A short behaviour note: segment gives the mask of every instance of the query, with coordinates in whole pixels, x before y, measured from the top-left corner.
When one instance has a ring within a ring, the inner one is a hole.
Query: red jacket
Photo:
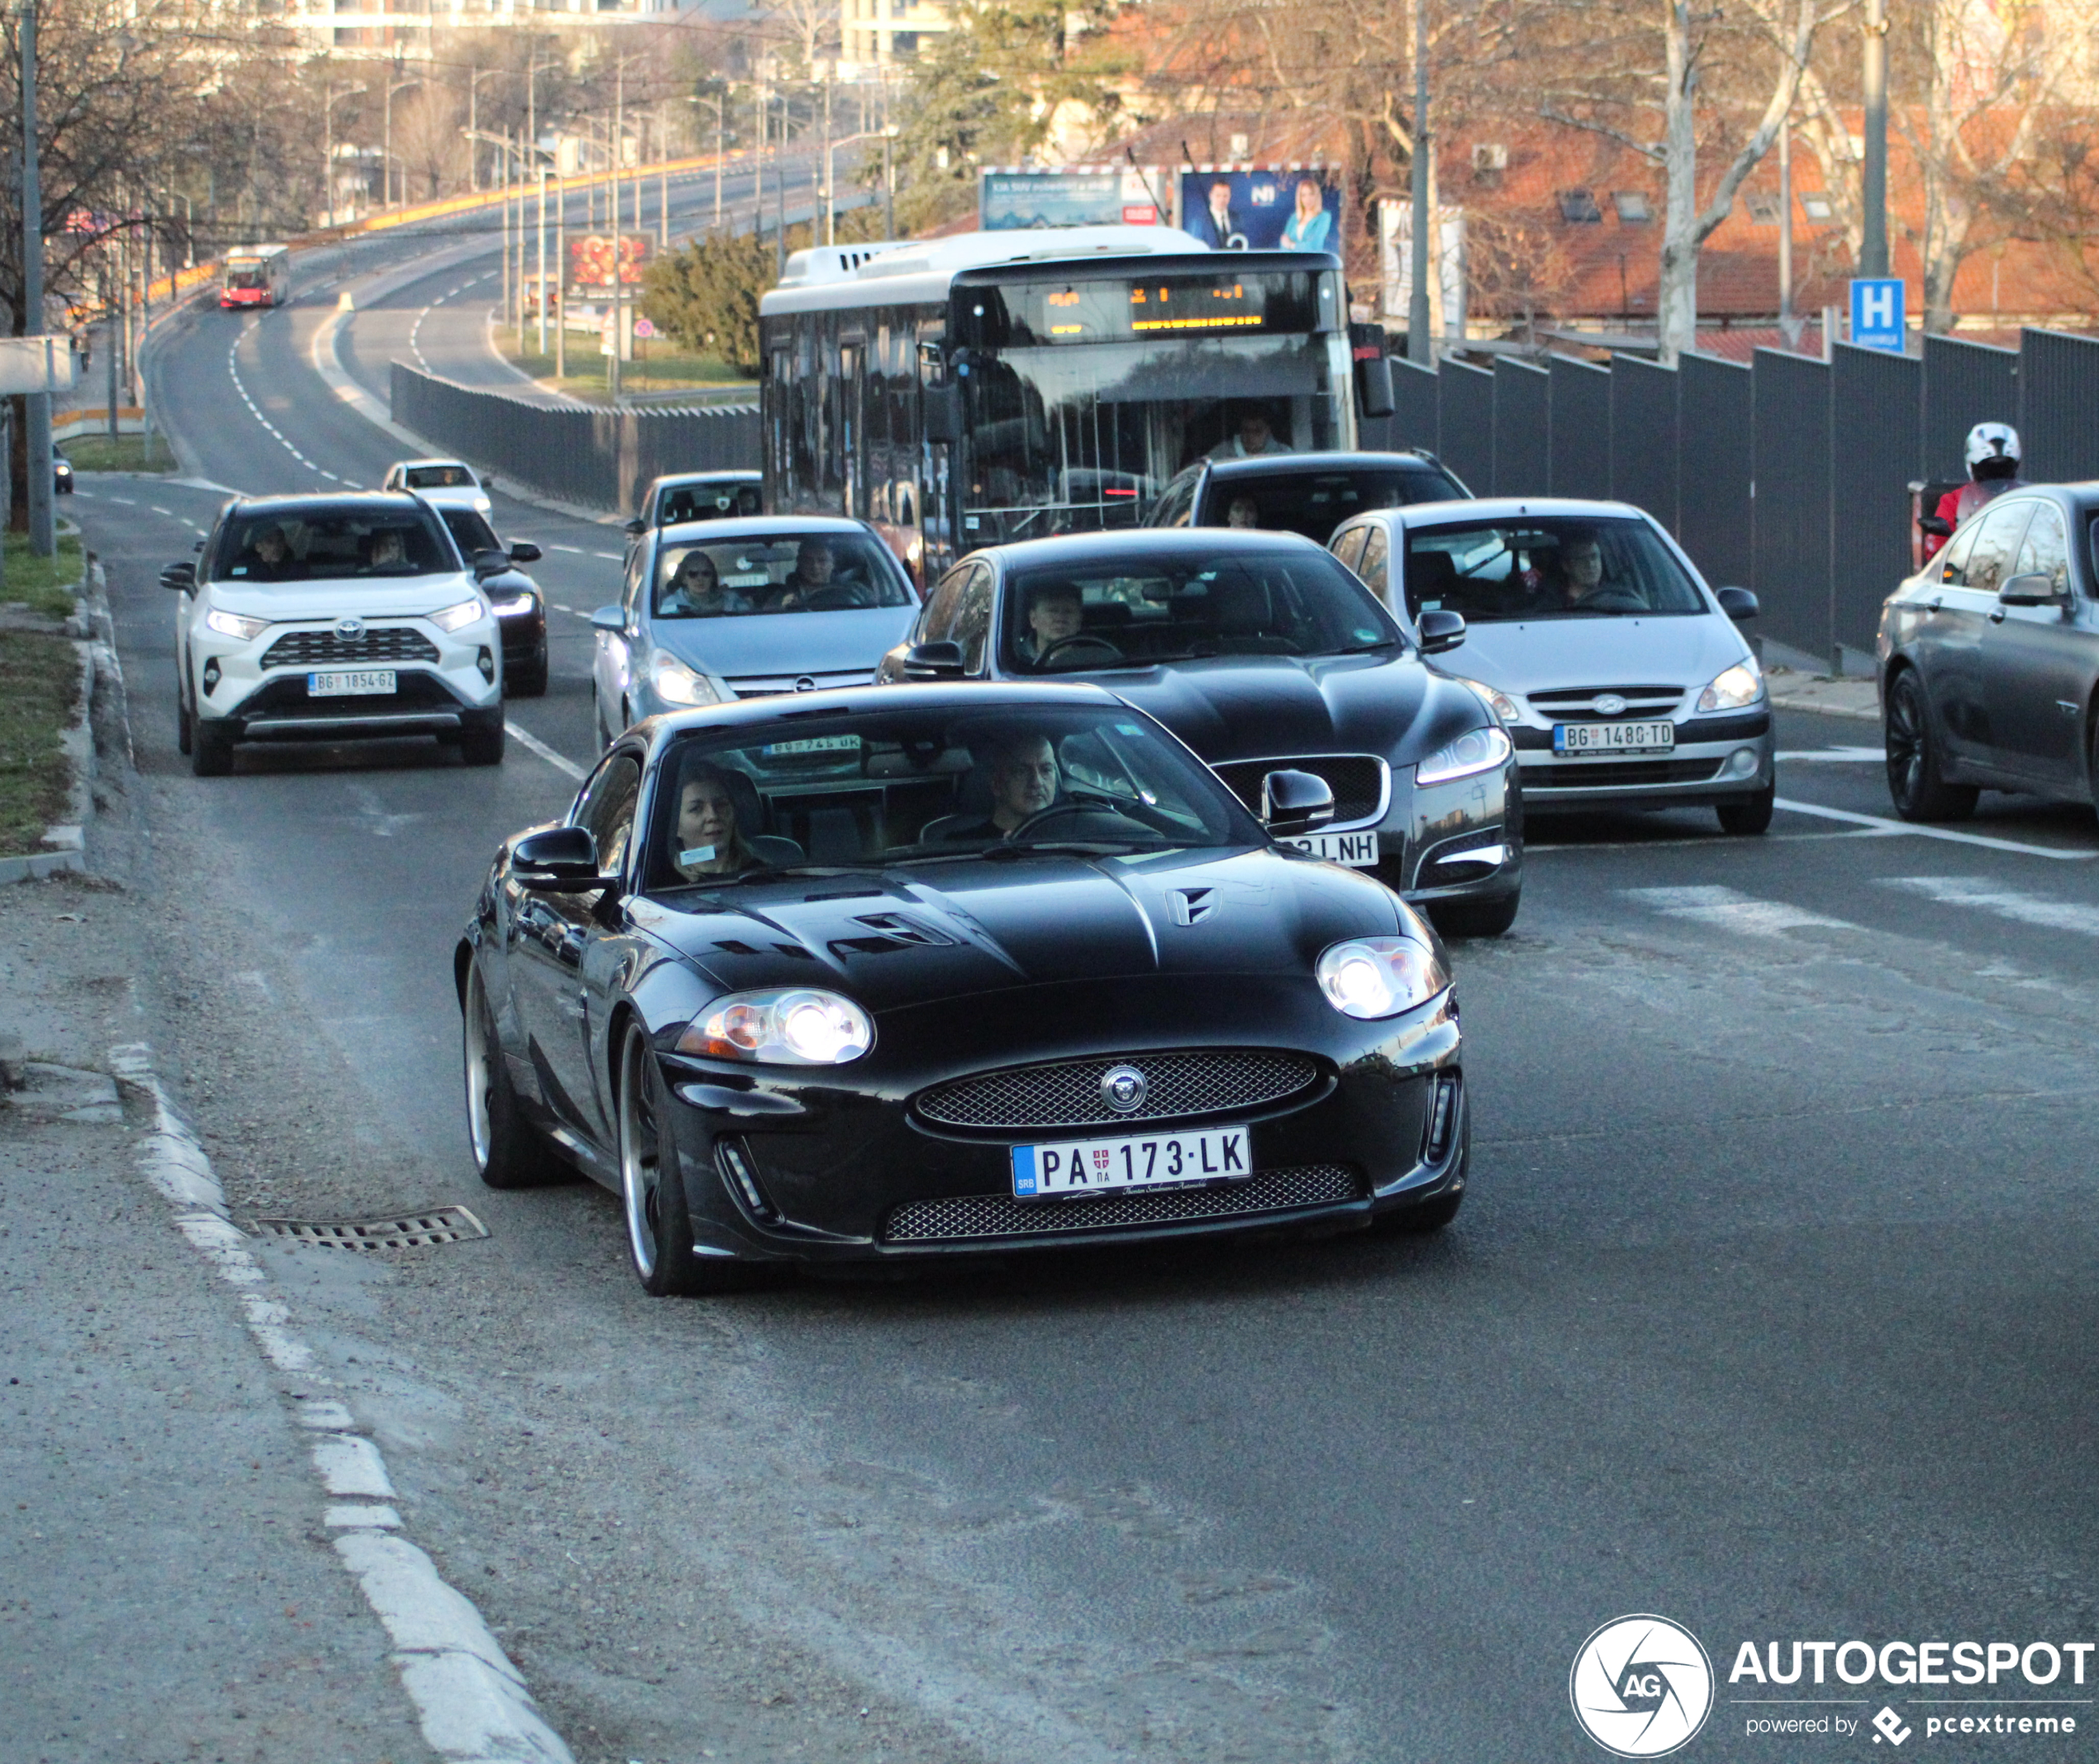
[[[1943,496],[1935,512],[1957,530],[1960,521],[1999,495],[2020,485],[2020,481],[2016,478],[1973,480]],[[1929,533],[1925,536],[1924,554],[1927,562],[1950,540]]]

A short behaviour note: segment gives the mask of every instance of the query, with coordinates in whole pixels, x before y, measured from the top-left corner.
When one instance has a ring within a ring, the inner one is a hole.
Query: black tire
[[[188,704],[185,685],[178,671],[177,712],[177,743],[178,753],[186,757],[193,752],[193,717]]]
[[[1716,806],[1716,812],[1722,830],[1730,835],[1752,836],[1765,834],[1772,822],[1775,804],[1775,784],[1756,794]]]
[[[656,1056],[640,1022],[628,1025],[621,1058],[617,1099],[617,1156],[631,1263],[645,1291],[653,1296],[687,1296],[740,1290],[752,1284],[753,1272],[742,1265],[697,1256],[686,1199],[682,1162],[669,1117],[669,1095]]]
[[[197,718],[193,721],[189,749],[193,775],[199,777],[226,776],[231,771],[235,742],[231,730],[221,721]]]
[[[1440,901],[1428,903],[1426,911],[1439,933],[1447,939],[1498,937],[1507,932],[1515,922],[1520,909],[1521,889],[1505,896],[1482,901],[1465,900]]]
[[[1948,783],[1941,775],[1931,725],[1928,701],[1922,682],[1913,670],[1906,668],[1896,675],[1887,692],[1882,719],[1890,793],[1898,816],[1910,821],[1930,821],[1964,819],[1973,813],[1980,793],[1976,787]]]
[[[464,763],[469,766],[490,766],[500,763],[503,758],[506,743],[506,726],[499,720],[493,725],[469,725],[459,731],[459,747]]]
[[[495,1189],[516,1189],[564,1179],[569,1172],[550,1144],[526,1118],[502,1058],[493,1011],[477,964],[471,967],[462,1012],[463,1076],[470,1149],[484,1185]]]

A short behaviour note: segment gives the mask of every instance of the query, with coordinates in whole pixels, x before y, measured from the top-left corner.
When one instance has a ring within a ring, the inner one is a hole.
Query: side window
[[[2068,541],[2060,514],[2052,504],[2037,505],[2011,573],[2015,575],[2038,574],[2048,577],[2056,594],[2068,594],[2070,584]]]
[[[641,767],[632,754],[622,752],[607,758],[579,796],[571,818],[572,824],[588,828],[596,842],[602,871],[610,874],[622,870],[641,779]]]
[[[2011,564],[2034,506],[2029,502],[1995,506],[1984,514],[1975,544],[1968,557],[1965,586],[1986,593],[1996,593],[2011,573]]]
[[[1185,473],[1168,485],[1148,524],[1166,527],[1184,526],[1189,524],[1195,489],[1200,478],[1199,470]]]
[[[1957,531],[1941,553],[1939,580],[1945,585],[1965,586],[1968,559],[1980,529],[1980,523],[1975,523]],[[2099,559],[2099,540],[2096,540],[2095,557]]]
[[[1374,523],[1368,526],[1359,563],[1356,567],[1357,573],[1378,598],[1388,605],[1392,602],[1388,578],[1389,540],[1383,525]]]
[[[1364,544],[1368,529],[1362,526],[1346,530],[1332,544],[1331,549],[1338,559],[1352,570],[1357,570]]]
[[[914,641],[920,643],[947,640],[951,637],[957,602],[974,566],[963,564],[950,571],[935,586],[926,605]]]
[[[627,574],[622,596],[622,605],[631,625],[637,620],[642,600],[642,589],[648,578],[650,559],[655,549],[650,535],[645,534],[635,544],[628,562]]]
[[[991,623],[992,573],[987,564],[974,565],[957,601],[950,637],[963,646],[964,673],[973,674],[982,673]]]

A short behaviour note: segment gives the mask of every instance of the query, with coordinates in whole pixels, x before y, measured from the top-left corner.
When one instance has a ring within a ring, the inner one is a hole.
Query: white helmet
[[[2001,422],[1985,421],[1973,427],[1967,436],[1964,452],[1966,464],[1971,470],[1978,464],[1992,459],[2008,459],[2016,464],[2023,456],[2019,435],[2011,426]]]

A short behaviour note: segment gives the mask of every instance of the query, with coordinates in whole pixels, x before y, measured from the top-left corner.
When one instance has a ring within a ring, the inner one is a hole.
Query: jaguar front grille
[[[1097,1058],[1002,1069],[931,1087],[916,1100],[916,1113],[929,1123],[956,1128],[1014,1131],[1120,1126],[1191,1118],[1262,1107],[1307,1091],[1319,1081],[1320,1067],[1307,1056],[1276,1050],[1207,1049]],[[1125,1110],[1111,1107],[1102,1086],[1108,1072],[1132,1067],[1142,1078],[1142,1101]]]

